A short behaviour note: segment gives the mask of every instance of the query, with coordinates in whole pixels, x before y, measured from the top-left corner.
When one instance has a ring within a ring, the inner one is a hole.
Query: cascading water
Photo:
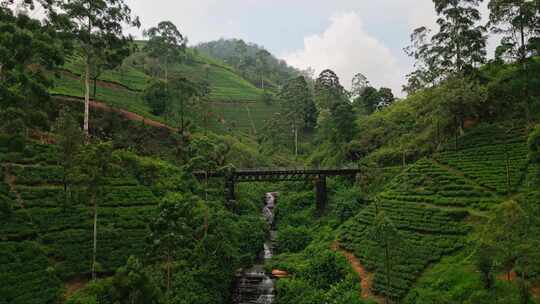
[[[250,268],[238,272],[236,276],[236,283],[233,294],[233,304],[270,304],[274,303],[274,293],[275,279],[264,271],[264,261],[272,258],[276,233],[274,225],[274,210],[277,193],[267,193],[265,197],[265,205],[263,208],[262,213],[270,227],[270,234],[259,257],[259,263]]]

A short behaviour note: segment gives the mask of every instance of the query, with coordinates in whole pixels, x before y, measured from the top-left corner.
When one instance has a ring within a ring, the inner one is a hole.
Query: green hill
[[[207,100],[196,108],[188,109],[188,115],[200,125],[204,124],[209,126],[213,131],[220,133],[238,133],[254,135],[264,127],[265,120],[277,110],[275,106],[262,102],[263,91],[257,88],[237,74],[232,68],[219,61],[200,54],[192,50],[188,50],[189,60],[183,63],[173,64],[170,72],[187,78],[197,83],[205,82],[209,83],[210,93]],[[141,93],[154,76],[148,74],[145,67],[146,55],[141,52],[137,52],[127,59],[123,65],[117,69],[104,71],[97,82],[96,89],[96,100],[118,108],[124,109],[155,120],[165,122],[165,118],[152,115],[149,106],[142,100]],[[65,64],[64,69],[54,73],[50,73],[50,77],[54,82],[54,86],[51,90],[51,94],[83,98],[84,94],[83,72],[84,68],[81,58],[74,56]]]
[[[445,152],[433,154],[433,159],[424,158],[412,164],[404,171],[392,179],[376,197],[377,202],[372,203],[340,228],[341,232],[339,238],[341,244],[360,258],[367,268],[375,273],[374,284],[374,291],[400,300],[409,293],[409,303],[415,303],[414,291],[419,293],[422,289],[414,289],[419,278],[425,293],[432,292],[438,288],[436,281],[450,278],[435,277],[430,271],[425,272],[430,265],[435,265],[442,260],[444,269],[450,273],[452,265],[448,265],[445,256],[457,253],[462,257],[475,247],[469,242],[473,238],[472,231],[477,230],[486,222],[492,209],[502,202],[510,198],[534,196],[537,191],[530,191],[530,185],[537,184],[537,166],[529,163],[523,128],[507,129],[507,124],[485,124],[470,130],[458,139],[459,149],[449,148]],[[394,266],[391,275],[391,290],[386,290],[386,276],[382,264],[383,256],[372,254],[381,250],[381,244],[373,241],[370,235],[372,225],[377,208],[392,220],[399,232],[400,242],[396,250],[392,253]],[[465,262],[459,267],[463,280],[471,278],[478,280],[471,262]],[[455,281],[451,288],[459,288]]]

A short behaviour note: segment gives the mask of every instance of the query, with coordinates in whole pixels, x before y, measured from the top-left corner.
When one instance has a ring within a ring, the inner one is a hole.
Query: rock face
[[[276,234],[274,227],[274,210],[277,193],[267,193],[265,197],[265,205],[262,210],[262,213],[271,228],[270,234],[259,257],[259,263],[250,268],[238,272],[236,276],[236,282],[233,294],[233,303],[238,304],[273,304],[275,296],[274,293],[275,280],[271,274],[267,274],[264,269],[264,261],[272,258],[274,249],[274,245]]]

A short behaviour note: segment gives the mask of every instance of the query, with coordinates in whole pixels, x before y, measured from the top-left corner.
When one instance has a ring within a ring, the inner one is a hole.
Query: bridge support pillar
[[[318,216],[322,216],[326,210],[327,200],[326,178],[327,177],[323,175],[319,175],[316,180],[315,186],[316,194],[316,202],[317,214]]]
[[[232,210],[235,206],[236,197],[235,190],[235,182],[234,177],[229,177],[231,178],[227,178],[225,187],[226,197],[227,202],[229,205],[228,207]]]

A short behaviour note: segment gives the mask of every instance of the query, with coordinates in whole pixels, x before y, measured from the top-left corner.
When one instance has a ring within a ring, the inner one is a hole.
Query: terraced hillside
[[[465,223],[470,214],[467,208],[450,208],[445,206],[474,206],[469,196],[473,192],[487,202],[494,199],[491,194],[472,187],[467,191],[454,191],[466,185],[464,180],[444,170],[429,160],[423,159],[393,180],[379,196],[379,202],[372,204],[343,226],[339,241],[344,248],[354,253],[365,265],[369,269],[376,273],[374,280],[373,288],[375,293],[384,294],[392,298],[402,298],[412,286],[418,277],[429,264],[437,261],[443,256],[453,252],[463,247],[466,234],[471,230],[470,226]],[[391,289],[386,291],[386,276],[382,270],[383,256],[375,253],[382,251],[381,245],[372,236],[372,226],[376,213],[376,209],[382,210],[394,223],[399,232],[400,243],[393,254],[393,268],[391,274]]]
[[[192,59],[188,62],[171,66],[171,73],[181,75],[195,82],[208,82],[210,86],[210,94],[208,100],[199,105],[191,105],[188,109],[188,115],[193,119],[219,133],[228,133],[236,131],[248,134],[256,134],[264,125],[266,118],[271,116],[275,111],[275,107],[260,101],[263,91],[257,88],[237,74],[233,69],[223,63],[192,52]],[[149,106],[142,100],[141,93],[153,77],[145,73],[144,54],[136,53],[121,67],[115,70],[105,71],[100,77],[96,87],[96,99],[109,105],[130,111],[151,119],[164,122],[164,118],[152,115]],[[84,98],[84,87],[82,79],[84,69],[81,58],[74,57],[63,67],[65,69],[51,75],[55,85],[51,92],[56,95]]]
[[[60,291],[60,282],[53,273],[46,255],[35,241],[37,237],[35,227],[25,209],[8,184],[9,178],[5,173],[5,168],[0,166],[0,282],[0,293],[7,303],[18,304],[30,304],[53,303]],[[5,157],[5,149],[0,154],[0,160]]]
[[[507,124],[499,124],[497,125],[486,125],[478,127],[459,139],[459,146],[458,151],[453,151],[449,148],[447,151],[435,156],[438,161],[459,170],[467,177],[474,180],[479,184],[501,194],[505,194],[509,192],[516,191],[525,176],[527,164],[527,151],[526,136],[524,128],[519,123],[514,126]]]
[[[10,304],[49,303],[57,296],[60,289],[60,279],[65,281],[83,274],[89,273],[92,259],[92,225],[93,213],[88,204],[84,187],[76,187],[71,191],[70,204],[65,204],[65,194],[62,182],[62,169],[58,164],[56,146],[34,144],[26,149],[24,153],[7,153],[3,150],[0,156],[2,160],[0,190],[1,201],[0,242],[0,274],[5,277],[1,281],[12,283],[0,285],[0,292],[8,298]],[[159,174],[176,174],[176,169],[159,162],[140,159],[128,153],[116,155],[115,167],[107,177],[103,197],[100,198],[98,240],[98,260],[100,272],[111,273],[124,264],[130,255],[142,255],[146,247],[146,240],[149,218],[155,214],[163,188],[154,187],[153,181],[159,178]],[[146,169],[153,167],[156,174],[152,179],[140,174],[142,166]],[[39,300],[28,299],[25,295],[37,295],[36,290],[41,290]],[[43,299],[52,299],[44,303]]]
[[[533,187],[526,187],[525,183],[536,186],[539,170],[534,164],[528,168],[527,148],[524,129],[520,127],[508,127],[508,124],[479,126],[459,138],[458,151],[451,145],[443,152],[434,155],[434,159],[423,159],[417,162],[392,180],[376,197],[376,201],[343,226],[339,239],[343,247],[353,252],[368,268],[376,273],[373,288],[375,293],[387,295],[392,298],[403,298],[428,266],[439,261],[442,257],[463,248],[467,234],[474,228],[474,223],[485,218],[487,211],[506,199],[507,195],[526,189],[531,201],[540,195]],[[383,260],[381,255],[375,254],[383,249],[373,238],[373,223],[377,208],[385,212],[397,228],[401,242],[393,255],[393,265],[390,290],[386,290],[386,277],[383,270]]]

